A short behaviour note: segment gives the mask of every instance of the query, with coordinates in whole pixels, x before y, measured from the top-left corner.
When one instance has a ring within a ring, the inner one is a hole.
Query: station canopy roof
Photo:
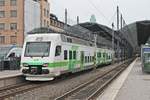
[[[141,44],[145,44],[147,42],[150,37],[150,20],[145,20],[147,21],[142,21],[136,22],[137,28],[137,33],[138,43],[139,47]]]
[[[112,31],[113,30],[109,28],[109,27],[95,23],[85,22],[87,23],[81,23],[79,24],[80,26],[85,28],[91,31],[91,32],[99,35],[106,38],[106,39],[111,40],[112,34],[111,36]]]
[[[143,21],[138,21],[130,24],[126,26],[121,30],[124,34],[125,35],[129,36],[127,37],[128,41],[131,41],[129,42],[133,45],[132,46],[140,47],[140,46],[145,44],[148,40],[150,37],[150,20],[147,20]]]

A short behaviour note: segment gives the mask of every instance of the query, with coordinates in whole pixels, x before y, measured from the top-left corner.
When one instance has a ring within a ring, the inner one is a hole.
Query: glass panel
[[[17,17],[17,10],[11,10],[11,17]]]
[[[68,54],[67,50],[64,50],[64,60],[67,60],[68,58]]]
[[[26,45],[25,56],[29,56],[27,57],[31,56],[32,58],[32,56],[39,57],[48,57],[49,56],[50,48],[50,42],[28,42]]]
[[[4,18],[5,16],[5,12],[4,11],[0,11],[0,18]]]
[[[150,62],[150,53],[145,53],[144,56],[144,62],[147,62],[145,63]]]
[[[10,25],[10,29],[13,30],[17,29],[17,23],[11,23]]]
[[[73,59],[76,59],[76,51],[73,51]]]
[[[69,51],[69,60],[73,59],[72,58],[72,51]]]
[[[4,6],[5,4],[5,0],[0,0],[0,6]]]
[[[60,56],[61,54],[61,46],[56,46],[55,56]]]
[[[10,5],[13,6],[17,5],[17,0],[11,0]]]
[[[0,23],[0,30],[4,30],[5,28],[5,24],[4,23]]]

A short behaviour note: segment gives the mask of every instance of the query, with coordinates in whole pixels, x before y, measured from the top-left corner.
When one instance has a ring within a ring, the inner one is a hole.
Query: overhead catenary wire
[[[99,10],[96,6],[91,0],[87,0],[91,6],[93,6],[99,13],[98,14],[104,18],[108,23],[109,21],[109,19],[102,13],[103,12]]]

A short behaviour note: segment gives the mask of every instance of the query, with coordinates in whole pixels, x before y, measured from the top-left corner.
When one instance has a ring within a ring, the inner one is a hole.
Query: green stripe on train
[[[61,61],[63,62],[58,62],[48,63],[48,67],[52,67],[50,68],[57,67],[68,67],[69,61]],[[35,65],[39,66],[37,65],[42,65],[46,62],[23,62],[26,63],[29,65],[30,65],[37,66]],[[76,64],[80,64],[81,61],[75,61]]]

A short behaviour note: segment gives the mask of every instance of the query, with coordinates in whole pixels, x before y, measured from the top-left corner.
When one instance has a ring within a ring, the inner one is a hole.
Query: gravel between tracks
[[[82,84],[83,83],[87,82],[87,81],[101,73],[103,73],[108,70],[110,70],[117,66],[118,65],[122,64],[120,63],[118,64],[111,65],[101,68],[100,68],[96,70],[90,71],[76,76],[68,79],[68,78],[55,83],[51,82],[49,82],[49,85],[48,85],[34,89],[33,90],[22,93],[16,95],[5,99],[6,100],[55,100],[53,99],[72,89]]]

